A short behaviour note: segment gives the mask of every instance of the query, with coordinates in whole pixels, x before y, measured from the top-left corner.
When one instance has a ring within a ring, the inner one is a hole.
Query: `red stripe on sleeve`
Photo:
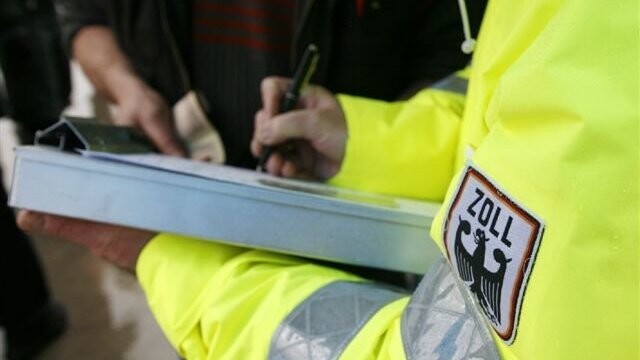
[[[264,10],[258,9],[237,5],[231,5],[212,3],[198,2],[194,5],[196,10],[207,11],[225,12],[235,14],[253,17],[274,19],[288,22],[289,24],[292,20],[292,15],[282,14],[270,12]]]
[[[291,32],[289,28],[276,28],[272,26],[265,26],[254,23],[249,23],[237,20],[208,19],[200,18],[195,20],[196,24],[204,27],[215,28],[226,28],[246,30],[250,32],[264,34],[274,34],[278,35],[289,36]]]
[[[237,36],[210,34],[203,34],[199,33],[195,35],[195,39],[202,42],[211,43],[227,44],[246,47],[259,50],[278,52],[288,52],[290,50],[288,44],[277,44],[269,43],[256,39]]]

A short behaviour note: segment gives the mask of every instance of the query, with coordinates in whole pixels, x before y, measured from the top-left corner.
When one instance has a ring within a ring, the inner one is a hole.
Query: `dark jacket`
[[[294,41],[298,53],[310,42],[318,43],[322,54],[314,81],[336,92],[388,100],[393,100],[424,85],[442,78],[463,67],[468,63],[469,57],[463,54],[460,49],[463,37],[460,15],[456,0],[367,0],[359,14],[356,1],[323,0],[299,1],[298,20]],[[475,0],[470,3],[469,14],[471,18],[472,32],[476,33],[482,18],[486,0]]]
[[[460,44],[464,40],[456,0],[381,0],[365,1],[362,9],[358,10],[355,1],[322,0],[299,0],[296,4],[296,20],[291,61],[292,68],[301,52],[311,41],[319,45],[321,56],[313,82],[326,86],[333,91],[388,100],[395,99],[415,83],[437,80],[464,66],[470,59],[460,52]],[[189,75],[191,32],[190,16],[191,1],[119,0],[57,0],[57,10],[65,44],[68,50],[76,32],[83,26],[94,24],[111,26],[122,49],[129,57],[138,73],[172,103],[187,91],[188,81],[183,77]],[[469,12],[474,33],[479,27],[486,0],[471,2]]]
[[[190,24],[190,1],[142,0],[138,1],[124,0],[56,0],[56,9],[65,47],[70,55],[73,38],[80,28],[90,25],[103,25],[111,28],[122,50],[128,57],[138,74],[151,86],[158,90],[172,105],[189,90],[183,74],[187,70],[185,64],[189,64]]]
[[[408,90],[442,78],[463,67],[470,59],[459,51],[463,39],[461,22],[456,0],[297,0],[295,4],[293,39],[290,60],[291,69],[308,43],[316,43],[320,51],[320,61],[312,82],[326,86],[331,91],[388,100],[396,99]],[[95,24],[109,26],[114,32],[119,44],[140,76],[161,93],[172,104],[189,90],[192,39],[191,12],[193,7],[191,1],[145,0],[58,0],[57,12],[68,50],[77,31],[84,26]],[[253,128],[251,116],[257,109],[247,109],[250,116],[243,116],[239,124],[238,115],[216,114],[215,110],[208,114],[222,134],[230,165],[252,166],[254,160],[248,150]],[[484,0],[474,0],[474,7],[470,9],[473,27],[477,28],[481,18]],[[256,84],[255,99],[251,102],[259,106],[258,84]],[[237,76],[233,71],[228,76]]]
[[[62,50],[52,2],[48,0],[1,0],[0,5],[0,70],[4,75],[4,82],[0,81],[0,114],[5,113],[22,124],[22,128],[29,134],[48,126],[57,120],[61,112],[68,103],[70,88],[70,79],[68,61]],[[29,136],[21,140],[30,141]]]

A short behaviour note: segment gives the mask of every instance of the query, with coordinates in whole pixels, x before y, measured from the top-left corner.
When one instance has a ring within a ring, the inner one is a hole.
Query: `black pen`
[[[287,91],[283,96],[280,103],[279,113],[284,113],[293,109],[297,104],[300,95],[300,91],[308,84],[310,78],[314,73],[319,56],[318,47],[314,44],[310,44],[306,49],[295,71],[293,80]],[[273,146],[265,146],[260,155],[258,162],[257,170],[265,172],[264,165],[276,148]]]

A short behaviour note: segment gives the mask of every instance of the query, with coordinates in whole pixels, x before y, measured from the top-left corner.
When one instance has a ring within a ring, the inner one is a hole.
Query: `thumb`
[[[45,220],[45,215],[40,213],[35,212],[26,210],[20,210],[17,215],[16,220],[17,224],[22,230],[32,232],[40,232],[44,228]]]

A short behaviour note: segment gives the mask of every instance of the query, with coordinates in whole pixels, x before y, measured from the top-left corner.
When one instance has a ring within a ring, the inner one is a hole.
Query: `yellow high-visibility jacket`
[[[640,101],[638,1],[532,0],[492,0],[489,4],[472,63],[472,68],[459,76],[470,76],[466,96],[437,87],[423,91],[407,102],[387,103],[340,95],[349,131],[346,156],[340,173],[331,181],[342,186],[442,201],[444,205],[432,226],[432,235],[460,282],[464,294],[473,300],[502,357],[524,359],[639,359],[639,246]],[[386,300],[370,312],[349,337],[330,329],[331,312],[340,312],[347,302],[334,302],[325,289],[337,282],[348,287],[367,286],[357,277],[290,257],[161,234],[145,246],[137,266],[137,274],[160,325],[181,355],[190,359],[217,359],[276,358],[291,349],[292,358],[392,358],[415,357],[407,340],[403,315],[409,296],[380,294]],[[307,325],[324,321],[324,336],[314,337],[292,325],[304,317]],[[438,347],[440,358],[456,357],[444,347]],[[335,351],[323,344],[337,344]],[[432,331],[427,325],[417,332]]]

